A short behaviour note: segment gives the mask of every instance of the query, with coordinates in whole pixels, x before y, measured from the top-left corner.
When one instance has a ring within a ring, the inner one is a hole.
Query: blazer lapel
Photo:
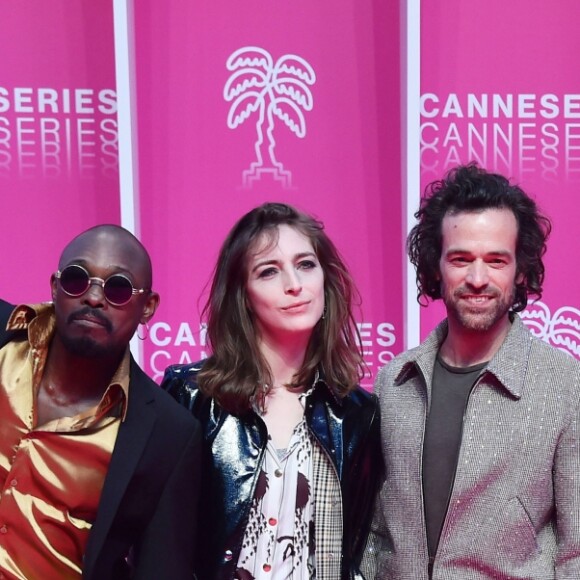
[[[93,568],[104,545],[113,522],[119,510],[124,494],[140,460],[156,419],[155,406],[152,399],[146,395],[147,389],[140,388],[139,375],[143,373],[132,359],[131,364],[131,378],[129,390],[128,408],[125,420],[121,423],[101,495],[97,516],[88,541],[83,568],[83,577],[89,578]]]

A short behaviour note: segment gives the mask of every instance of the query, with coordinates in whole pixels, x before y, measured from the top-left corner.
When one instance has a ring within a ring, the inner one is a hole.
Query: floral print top
[[[314,514],[312,441],[305,420],[303,419],[295,428],[287,449],[276,449],[270,439],[267,446],[248,520],[235,577],[240,580],[301,580],[315,578]]]

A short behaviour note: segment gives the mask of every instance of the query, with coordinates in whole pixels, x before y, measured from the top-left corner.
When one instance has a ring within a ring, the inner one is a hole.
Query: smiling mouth
[[[467,301],[472,303],[481,304],[485,303],[489,301],[494,298],[492,296],[476,295],[474,296],[463,296],[462,298]]]
[[[496,297],[492,295],[462,295],[461,298],[461,303],[467,308],[473,309],[475,311],[480,311],[487,310],[487,307],[491,306]]]

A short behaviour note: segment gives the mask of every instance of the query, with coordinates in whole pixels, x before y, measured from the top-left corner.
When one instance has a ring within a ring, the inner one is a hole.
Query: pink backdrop
[[[109,222],[120,223],[117,147],[117,133],[112,0],[72,3],[65,0],[28,0],[3,4],[0,19],[0,182],[1,215],[0,242],[3,249],[3,269],[0,296],[11,301],[42,301],[50,298],[49,277],[56,270],[60,251],[68,240],[82,230],[97,223]]]
[[[402,348],[401,170],[400,149],[399,17],[396,3],[374,3],[358,0],[278,3],[250,0],[232,11],[231,3],[221,0],[194,3],[174,0],[169,11],[163,3],[142,0],[135,6],[141,200],[143,241],[153,252],[156,282],[163,299],[145,347],[145,366],[157,379],[168,364],[196,360],[208,354],[198,315],[207,296],[202,292],[210,278],[217,252],[228,230],[243,213],[265,201],[286,201],[321,218],[352,270],[362,295],[362,310],[358,313],[366,359],[372,373]],[[271,92],[258,84],[270,73]],[[268,107],[276,113],[269,119]]]
[[[580,256],[577,239],[577,225],[580,218],[580,88],[577,57],[580,47],[577,23],[580,16],[580,4],[574,0],[549,3],[522,1],[481,0],[473,1],[422,2],[421,39],[421,91],[422,95],[421,130],[421,170],[422,186],[439,177],[450,167],[460,162],[477,161],[487,168],[511,177],[533,196],[553,221],[553,232],[548,245],[545,291],[541,300],[523,312],[524,321],[543,339],[573,355],[580,357],[580,303],[578,287],[580,280]],[[423,337],[443,315],[440,306],[435,305],[423,311],[421,322]]]
[[[403,348],[403,253],[401,154],[401,45],[399,3],[358,0],[272,2],[248,0],[234,8],[224,1],[135,1],[136,60],[141,237],[154,256],[155,284],[163,299],[145,346],[144,367],[157,379],[167,364],[195,360],[208,354],[198,316],[220,243],[231,226],[245,211],[266,200],[287,201],[321,218],[349,264],[362,294],[362,309],[357,313],[371,374]],[[421,173],[423,186],[455,163],[474,159],[521,182],[554,220],[548,256],[545,296],[524,315],[537,334],[573,355],[580,356],[579,257],[576,239],[580,169],[580,91],[576,61],[580,43],[575,27],[580,8],[575,0],[548,4],[494,0],[452,1],[422,3],[422,117]],[[41,301],[50,297],[48,283],[63,245],[76,233],[96,223],[120,222],[112,1],[72,3],[60,0],[5,3],[0,20],[0,181],[4,272],[0,284],[0,296],[12,301]],[[421,310],[422,337],[443,317],[440,307]],[[255,79],[269,71],[277,82],[261,97]]]

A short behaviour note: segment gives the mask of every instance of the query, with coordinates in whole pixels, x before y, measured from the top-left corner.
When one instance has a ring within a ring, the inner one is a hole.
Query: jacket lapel
[[[100,553],[104,546],[114,520],[118,513],[122,509],[121,502],[130,481],[134,474],[142,455],[156,420],[156,414],[153,399],[147,395],[147,389],[142,388],[141,376],[143,372],[131,358],[131,376],[127,412],[125,420],[121,423],[101,495],[96,520],[91,531],[85,555],[83,570],[83,578],[90,578],[94,567]]]

